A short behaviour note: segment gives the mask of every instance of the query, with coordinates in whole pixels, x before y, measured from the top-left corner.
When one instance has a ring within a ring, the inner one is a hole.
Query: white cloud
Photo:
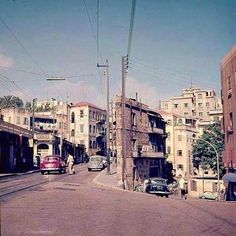
[[[1,67],[5,67],[10,68],[8,67],[13,67],[14,63],[14,60],[12,58],[8,57],[1,53],[0,54],[0,65]]]

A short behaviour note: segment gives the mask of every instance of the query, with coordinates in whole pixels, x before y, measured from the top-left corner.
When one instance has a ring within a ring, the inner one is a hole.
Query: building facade
[[[145,178],[156,177],[165,177],[165,167],[166,162],[165,153],[165,140],[166,136],[165,129],[165,123],[161,115],[151,109],[146,105],[135,100],[126,98],[125,103],[125,129],[124,127],[125,133],[123,133],[122,106],[121,97],[117,97],[116,102],[116,134],[117,156],[117,165],[118,181],[126,188],[130,190],[134,189],[135,185],[143,182]],[[123,145],[125,149],[122,151]]]
[[[104,155],[106,154],[106,120],[107,112],[104,110],[90,103],[86,102],[80,102],[70,106],[70,110],[69,133],[69,140],[76,144],[81,144],[85,146],[88,155],[93,155],[97,153]]]
[[[166,143],[167,161],[171,163],[176,176],[182,175],[184,177],[189,178],[190,175],[193,174],[192,155],[192,147],[193,141],[192,137],[197,135],[196,119],[183,117],[183,116],[175,114],[164,112],[166,111],[161,111],[159,112],[165,120],[167,124],[166,125],[166,130],[167,136]]]
[[[229,53],[222,59],[221,64],[221,80],[222,92],[223,114],[223,128],[225,136],[225,145],[223,153],[223,162],[228,171],[232,172],[236,171],[236,44]]]
[[[218,116],[222,116],[222,106],[220,98],[216,97],[216,94],[214,90],[209,90],[197,88],[194,88],[190,87],[192,88],[183,89],[182,94],[179,96],[175,96],[166,101],[161,101],[160,109],[170,113],[178,114],[187,117],[191,117],[196,118],[200,120],[206,121],[210,121],[212,119],[219,119],[221,118]],[[210,115],[213,111],[217,111],[218,113]]]

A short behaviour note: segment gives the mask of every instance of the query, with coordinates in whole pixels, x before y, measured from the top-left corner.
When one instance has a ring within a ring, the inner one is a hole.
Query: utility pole
[[[104,65],[97,64],[97,67],[102,67],[106,68],[106,100],[107,112],[106,121],[107,125],[106,134],[106,141],[107,145],[106,149],[107,161],[107,175],[109,175],[111,174],[110,169],[110,133],[109,116],[110,112],[109,105],[109,77],[108,70],[109,64],[108,66],[108,61],[106,58],[106,64]]]
[[[122,136],[121,134],[122,142],[122,179],[123,189],[125,189],[125,181],[126,163],[126,132],[125,115],[125,89],[126,75],[128,67],[128,55],[126,56],[122,56],[122,97],[121,95],[122,111],[121,115],[122,117]]]
[[[33,100],[32,109],[33,109],[32,113],[33,111],[32,116],[32,132],[33,146],[33,161],[35,157],[35,149],[34,151],[35,147],[35,138],[34,140],[35,132],[35,103],[37,100],[35,97]]]
[[[111,147],[113,160],[114,163],[114,134],[113,121],[114,123],[113,114],[113,100],[111,100],[111,110],[110,108],[111,112],[111,131],[112,145],[112,149]]]

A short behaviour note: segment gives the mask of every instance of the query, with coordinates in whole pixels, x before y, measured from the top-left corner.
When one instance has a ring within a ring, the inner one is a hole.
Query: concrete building
[[[167,140],[166,138],[167,161],[171,163],[175,172],[176,177],[177,176],[181,175],[188,178],[193,173],[192,156],[192,144],[193,140],[189,138],[197,134],[196,121],[198,120],[191,118],[187,118],[183,116],[176,114],[169,113],[164,111],[158,111],[166,121],[166,126]]]
[[[222,59],[221,64],[221,80],[222,92],[223,114],[223,118],[222,127],[225,135],[224,138],[225,144],[223,154],[223,161],[224,165],[228,172],[223,178],[225,182],[226,188],[226,200],[231,200],[236,201],[236,44],[227,55]]]
[[[122,135],[122,108],[121,97],[117,97],[116,102],[116,134],[117,156],[117,170],[119,183],[125,185],[125,188],[132,190],[136,184],[143,182],[145,178],[154,177],[165,177],[166,160],[165,155],[165,140],[166,136],[165,129],[165,123],[161,115],[151,109],[146,105],[135,100],[126,98],[125,103],[125,136]],[[125,148],[122,152],[122,137],[124,137]],[[123,152],[125,152],[125,156],[123,159]]]
[[[85,145],[86,151],[88,155],[92,155],[98,153],[105,155],[106,151],[106,118],[107,112],[104,110],[90,103],[86,102],[80,102],[70,106],[70,110],[69,135],[69,141],[70,141],[76,144],[80,144]]]
[[[236,170],[236,46],[234,46],[230,52],[225,56],[221,62],[221,78],[222,92],[223,114],[223,128],[225,135],[225,148],[223,154],[223,161],[226,168],[230,171]]]
[[[209,90],[197,88],[195,88],[189,87],[191,88],[183,89],[181,96],[175,96],[166,101],[161,101],[160,105],[161,105],[160,109],[170,113],[178,114],[187,117],[191,117],[196,118],[203,121],[211,121],[211,119],[220,119],[219,115],[220,116],[222,109],[220,98],[217,98],[214,90]],[[215,111],[219,112],[214,115],[213,115],[212,111]],[[208,114],[212,113],[212,115]]]

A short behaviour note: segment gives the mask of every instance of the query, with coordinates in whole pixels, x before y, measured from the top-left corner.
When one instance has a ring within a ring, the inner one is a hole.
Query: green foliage
[[[208,125],[204,131],[202,136],[198,139],[196,141],[193,146],[193,163],[196,168],[200,168],[199,167],[200,164],[202,166],[204,170],[211,169],[212,169],[217,172],[217,158],[216,153],[214,149],[210,144],[212,144],[215,148],[219,156],[220,172],[221,176],[224,170],[224,169],[222,161],[222,152],[224,148],[224,137],[221,131],[219,123]]]
[[[25,104],[25,108],[29,110],[32,110],[33,108],[31,102],[26,102]]]
[[[22,108],[24,105],[23,100],[18,97],[11,95],[6,95],[8,96],[0,97],[0,108]]]

